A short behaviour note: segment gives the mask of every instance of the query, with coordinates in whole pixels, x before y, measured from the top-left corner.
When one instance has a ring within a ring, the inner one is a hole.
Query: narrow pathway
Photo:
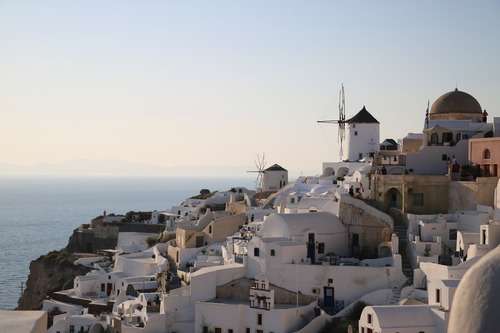
[[[399,221],[394,220],[394,233],[396,233],[399,239],[399,252],[402,258],[402,268],[403,272],[408,279],[408,284],[413,284],[413,270],[410,262],[407,256],[407,243],[408,241],[406,236],[407,230],[406,226]]]

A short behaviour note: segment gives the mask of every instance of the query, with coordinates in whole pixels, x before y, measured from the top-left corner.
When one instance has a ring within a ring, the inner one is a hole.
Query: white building
[[[47,332],[47,312],[43,311],[0,311],[0,321],[1,325],[0,332],[22,332],[43,333]]]
[[[196,303],[196,312],[195,327],[202,327],[201,333],[205,331],[221,332],[295,332],[298,328],[302,328],[314,318],[314,309],[316,302],[307,305],[287,304],[275,304],[275,298],[274,291],[270,287],[268,280],[264,277],[256,276],[254,286],[250,287],[248,291],[248,297],[249,301],[236,301],[229,299],[215,299],[208,301],[200,301]]]
[[[433,307],[428,305],[407,305],[403,306],[395,305],[393,306],[367,306],[363,311],[360,318],[358,331],[362,333],[432,333],[443,332],[438,327],[440,320],[432,311]]]
[[[346,121],[347,125],[346,135],[347,137],[347,161],[358,161],[368,157],[374,157],[375,153],[379,151],[380,137],[379,129],[380,125],[378,121],[368,112],[363,105],[363,109],[350,119]]]
[[[481,225],[488,224],[488,219],[490,214],[486,211],[464,211],[458,211],[453,214],[437,214],[421,215],[409,214],[409,220],[408,235],[409,239],[408,254],[411,263],[414,268],[423,262],[439,263],[439,256],[451,256],[451,260],[450,264],[458,264],[467,254],[468,244],[466,239],[476,240]],[[455,256],[454,252],[458,252],[460,256]]]
[[[278,190],[284,187],[288,182],[288,171],[279,165],[275,164],[268,168],[263,171],[262,180],[263,186],[262,191],[273,191]]]
[[[380,151],[375,158],[375,166],[384,166],[390,174],[402,174],[401,170],[407,169],[410,174],[446,174],[448,170],[448,160],[456,160],[459,165],[464,165],[468,163],[468,156],[469,138],[482,138],[486,136],[500,137],[500,118],[494,118],[492,122],[488,123],[480,104],[475,98],[467,93],[455,89],[455,90],[442,95],[432,104],[422,134],[411,133],[400,141],[401,146],[399,151]]]

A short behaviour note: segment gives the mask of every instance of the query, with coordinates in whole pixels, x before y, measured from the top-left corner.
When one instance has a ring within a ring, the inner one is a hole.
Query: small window
[[[352,127],[355,128],[356,128],[356,124],[352,124]]]
[[[436,303],[440,303],[440,289],[436,289],[436,296],[435,294],[436,298]]]
[[[270,254],[271,256],[275,256],[275,250],[273,249],[271,249]]]
[[[219,327],[215,327],[214,330],[215,333],[222,333],[222,329]]]
[[[370,325],[372,322],[372,314],[368,314],[367,321]]]
[[[332,278],[328,278],[328,284],[329,284],[333,283],[333,279]]]
[[[257,314],[257,325],[261,326],[263,321],[262,318],[262,314]]]
[[[324,254],[325,252],[325,243],[319,243],[318,246],[318,254]]]
[[[108,274],[108,280],[112,279],[111,278],[110,274],[109,276]]]
[[[250,328],[248,327],[247,326],[245,331],[247,331],[244,333],[250,333]]]
[[[212,231],[212,225],[209,225],[209,232],[211,235]]]
[[[233,333],[233,329],[229,329],[228,328],[227,333]]]
[[[293,204],[295,203],[295,198],[290,198],[290,203]]]
[[[354,131],[354,136],[357,136],[358,134],[358,132],[356,131]]]
[[[449,232],[449,239],[452,240],[457,240],[457,229],[450,229]]]
[[[363,154],[361,152],[360,154],[359,152],[358,159],[362,159],[363,158]]]
[[[101,292],[104,292],[105,290],[105,284],[103,283],[101,283]]]
[[[355,246],[359,246],[359,234],[355,233],[353,233],[352,236],[352,245]]]
[[[490,159],[491,155],[490,157],[490,151],[489,149],[485,149],[483,154],[483,158],[486,159]]]
[[[255,249],[254,247],[254,257],[259,257],[260,253],[260,249],[256,247]]]
[[[424,198],[423,193],[414,193],[413,196],[413,202],[414,206],[424,206]]]
[[[447,161],[448,157],[448,155],[446,154],[442,154],[442,161]]]

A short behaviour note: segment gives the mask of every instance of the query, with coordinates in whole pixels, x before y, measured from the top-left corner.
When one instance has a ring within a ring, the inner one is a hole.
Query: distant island
[[[152,177],[194,177],[199,176],[208,177],[241,178],[249,175],[246,171],[255,169],[255,166],[190,166],[162,167],[144,163],[132,163],[121,160],[98,160],[81,159],[64,162],[59,164],[52,164],[39,162],[28,166],[16,165],[4,162],[0,162],[0,177],[5,176],[130,176],[141,177],[145,176]],[[290,171],[291,176],[299,176],[302,171]],[[309,170],[303,170],[309,174],[313,174],[317,171]]]
[[[26,166],[12,164],[4,162],[0,162],[0,176],[143,176],[166,177],[190,177],[198,175],[208,176],[242,177],[250,167],[246,166],[224,167],[220,166],[208,167],[185,166],[171,167],[167,168],[144,163],[132,163],[120,160],[95,160],[82,159],[64,162],[59,164],[39,163]]]

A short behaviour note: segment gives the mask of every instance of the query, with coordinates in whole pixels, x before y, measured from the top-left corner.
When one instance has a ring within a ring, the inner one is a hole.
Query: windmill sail
[[[265,154],[263,153],[261,159],[258,153],[257,158],[254,162],[257,169],[258,170],[251,170],[246,172],[254,172],[258,173],[257,176],[255,183],[257,192],[261,192],[263,187],[263,175],[265,172],[265,168],[267,163],[265,160]]]
[[[342,160],[343,156],[343,142],[345,139],[345,125],[346,121],[345,112],[345,100],[344,87],[342,83],[341,88],[341,89],[339,93],[339,114],[338,119],[330,120],[321,120],[316,122],[321,123],[337,123],[338,125],[338,141],[340,144],[340,150],[339,154],[340,156],[340,160]]]

